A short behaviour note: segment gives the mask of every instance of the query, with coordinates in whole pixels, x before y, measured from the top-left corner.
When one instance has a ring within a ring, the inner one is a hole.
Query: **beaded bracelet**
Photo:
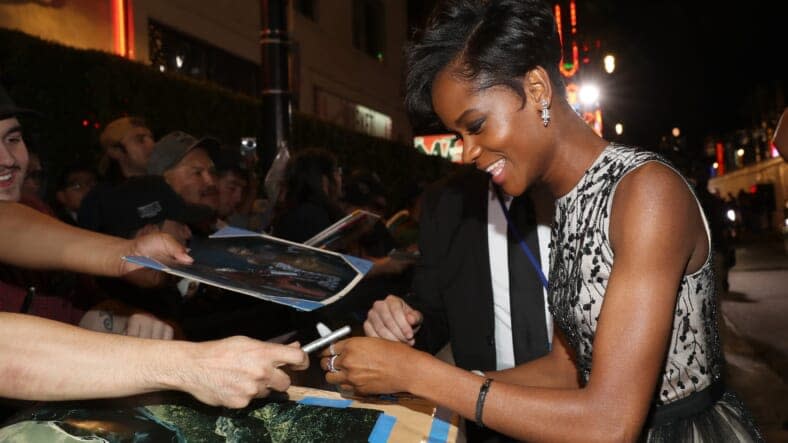
[[[475,418],[476,424],[480,427],[484,427],[482,419],[484,402],[489,390],[489,388],[493,380],[490,378],[486,378],[480,388],[478,396],[476,405]]]

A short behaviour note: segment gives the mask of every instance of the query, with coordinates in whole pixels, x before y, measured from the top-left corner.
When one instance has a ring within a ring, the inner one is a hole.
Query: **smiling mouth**
[[[498,175],[502,172],[506,162],[506,160],[502,158],[486,167],[484,171],[494,177]]]
[[[0,172],[0,187],[7,187],[11,185],[15,180],[17,169],[6,169]]]

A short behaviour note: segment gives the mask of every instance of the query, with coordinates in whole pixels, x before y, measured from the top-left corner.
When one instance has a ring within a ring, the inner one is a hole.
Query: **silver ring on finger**
[[[331,356],[335,356],[338,355],[335,351],[334,345],[333,341],[329,346],[329,352]]]
[[[338,370],[335,366],[335,361],[338,356],[339,355],[333,355],[329,358],[327,366],[328,371],[334,373],[334,372],[338,372]]]

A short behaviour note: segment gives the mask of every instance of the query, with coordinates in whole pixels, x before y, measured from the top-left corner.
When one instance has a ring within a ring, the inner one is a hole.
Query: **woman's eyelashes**
[[[484,118],[480,118],[470,123],[466,128],[467,133],[473,135],[474,135],[478,134],[481,130],[485,121],[485,119]]]

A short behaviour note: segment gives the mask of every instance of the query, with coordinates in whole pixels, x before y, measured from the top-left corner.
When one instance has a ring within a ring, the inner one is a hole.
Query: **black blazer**
[[[450,341],[456,365],[465,369],[496,370],[493,299],[487,236],[487,214],[489,175],[473,168],[464,169],[426,192],[422,203],[419,244],[422,256],[414,272],[414,291],[406,301],[424,314],[424,321],[416,336],[416,347],[434,354]],[[532,266],[528,264],[516,269],[534,280],[533,286],[537,292],[527,299],[512,293],[512,317],[515,358],[517,365],[548,353],[548,347],[542,291]],[[531,218],[520,229],[521,234],[528,239],[529,246],[535,255],[539,256],[535,221]],[[524,324],[536,334],[517,327]],[[512,217],[517,206],[512,202]]]

